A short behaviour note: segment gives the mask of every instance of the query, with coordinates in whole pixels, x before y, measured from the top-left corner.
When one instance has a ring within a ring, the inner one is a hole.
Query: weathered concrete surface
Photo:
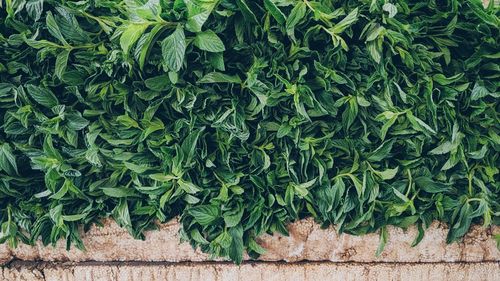
[[[386,280],[405,280],[416,281],[420,280],[487,281],[500,280],[500,263],[464,263],[411,264],[397,263],[361,264],[331,263],[324,262],[322,263],[248,263],[241,266],[225,263],[196,263],[172,264],[120,264],[100,265],[96,264],[82,265],[47,265],[35,267],[23,266],[0,270],[0,279],[10,281],[99,281],[110,280],[133,281],[169,281],[173,280],[184,281],[274,281],[337,280],[341,281]]]
[[[471,262],[500,261],[500,253],[491,234],[500,232],[498,227],[483,228],[475,225],[461,243],[445,244],[447,229],[443,224],[435,223],[429,228],[420,244],[415,247],[410,246],[417,234],[416,228],[409,228],[406,232],[398,228],[389,228],[389,241],[384,252],[378,259],[375,255],[379,240],[378,234],[371,234],[363,236],[338,235],[334,228],[322,229],[309,218],[289,225],[290,237],[279,235],[261,237],[257,241],[268,251],[258,260],[267,261],[323,261],[346,262]],[[94,227],[82,237],[87,250],[83,252],[75,249],[66,252],[64,240],[60,242],[56,248],[39,244],[34,247],[22,245],[15,249],[7,249],[5,245],[0,247],[0,264],[13,259],[29,261],[70,261],[74,262],[93,261],[158,261],[162,262],[205,261],[209,260],[208,256],[192,249],[188,243],[180,243],[178,234],[179,224],[174,221],[159,226],[159,230],[146,232],[146,241],[133,239],[126,231],[111,221],[106,221],[104,228]]]

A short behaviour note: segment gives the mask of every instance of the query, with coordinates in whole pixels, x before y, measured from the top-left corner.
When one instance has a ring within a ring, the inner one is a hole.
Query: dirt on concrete
[[[447,230],[445,226],[436,222],[430,226],[420,244],[415,247],[410,246],[417,235],[417,230],[414,226],[405,231],[399,228],[392,227],[388,229],[389,241],[380,257],[376,257],[375,253],[379,243],[379,234],[356,236],[344,234],[339,235],[333,227],[323,229],[311,219],[305,219],[289,225],[290,236],[276,235],[267,235],[260,237],[257,241],[268,251],[258,259],[264,261],[286,261],[290,262],[305,261],[360,262],[477,262],[500,261],[500,254],[492,235],[500,232],[498,227],[483,228],[475,225],[461,243],[445,244]],[[93,226],[88,233],[81,234],[87,251],[75,249],[66,250],[64,241],[60,241],[56,247],[44,246],[39,242],[36,246],[20,245],[14,250],[0,244],[0,264],[4,264],[10,260],[72,262],[99,261],[158,261],[162,262],[209,261],[209,257],[197,250],[193,250],[188,243],[180,243],[178,232],[180,225],[175,221],[160,225],[158,230],[147,232],[145,241],[133,239],[127,232],[112,221],[104,221],[104,227]]]
[[[99,281],[110,280],[133,281],[237,281],[241,280],[258,281],[284,280],[291,281],[320,280],[358,281],[371,280],[406,280],[417,281],[421,280],[490,281],[500,280],[500,264],[495,262],[483,263],[425,263],[421,264],[407,263],[377,263],[373,264],[359,263],[342,263],[320,262],[296,263],[267,262],[246,263],[240,266],[228,263],[199,262],[195,263],[109,263],[102,264],[94,263],[55,265],[51,264],[32,266],[23,264],[9,268],[0,269],[0,280],[47,281]]]

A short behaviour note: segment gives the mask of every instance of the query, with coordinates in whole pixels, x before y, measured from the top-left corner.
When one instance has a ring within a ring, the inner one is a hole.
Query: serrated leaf
[[[209,30],[206,31],[197,33],[195,38],[194,41],[194,45],[200,49],[205,51],[212,52],[222,52],[226,50],[222,41],[213,31]]]
[[[199,205],[194,207],[190,207],[187,211],[200,225],[205,226],[209,225],[210,224],[220,217],[220,210],[216,207],[218,206],[210,205]]]
[[[46,18],[46,22],[47,28],[51,35],[58,39],[59,41],[65,45],[69,45],[68,43],[63,36],[59,27],[51,12],[49,11],[47,14]]]
[[[164,69],[168,69],[172,71],[179,71],[182,66],[184,60],[186,45],[185,37],[183,28],[179,25],[172,34],[162,41],[162,45],[163,65]]]
[[[39,104],[48,108],[52,108],[58,104],[58,101],[54,94],[49,90],[43,87],[36,86],[31,84],[26,85],[26,90],[31,97]]]

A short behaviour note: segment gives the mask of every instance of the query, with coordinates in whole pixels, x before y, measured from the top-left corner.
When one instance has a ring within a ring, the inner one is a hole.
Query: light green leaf
[[[196,82],[201,84],[218,83],[234,83],[238,84],[242,83],[242,82],[239,76],[234,75],[232,76],[217,72],[212,72],[207,74]]]
[[[191,182],[188,182],[181,179],[179,179],[178,182],[180,188],[184,191],[189,194],[196,194],[196,193],[201,191],[201,189],[197,186]]]
[[[187,7],[188,15],[188,19],[186,23],[186,29],[192,32],[200,32],[204,24],[207,20],[215,6],[218,4],[219,0],[182,0]]]
[[[397,168],[387,169],[386,170],[379,172],[377,170],[376,174],[383,180],[388,180],[393,179],[396,175],[399,169],[399,167],[395,167]]]
[[[104,194],[110,197],[119,198],[134,196],[135,196],[135,194],[134,189],[122,187],[109,187],[104,188],[101,188]]]
[[[182,66],[184,59],[186,47],[185,37],[183,28],[179,25],[173,33],[164,40],[163,39],[162,43],[163,67],[165,70],[179,71]]]
[[[126,27],[122,34],[120,38],[120,45],[123,51],[126,56],[129,54],[130,50],[148,27],[150,23],[129,23]]]
[[[460,73],[450,77],[446,77],[446,76],[440,73],[434,75],[433,78],[434,81],[441,85],[448,85],[456,82],[460,80],[464,75],[463,73]]]
[[[433,129],[423,121],[417,117],[413,115],[414,114],[410,111],[408,111],[406,115],[408,118],[414,129],[425,133],[436,134],[436,131]]]
[[[335,34],[340,34],[357,21],[359,16],[359,12],[358,8],[356,8],[352,11],[344,18],[338,23],[334,25],[334,27],[330,29],[331,32]]]
[[[382,8],[383,8],[384,11],[388,12],[389,16],[389,18],[393,18],[397,13],[397,8],[394,4],[390,3],[385,3]]]
[[[55,68],[55,73],[58,78],[61,79],[66,69],[69,56],[70,52],[70,50],[63,50],[57,55],[56,59]]]
[[[193,43],[197,47],[202,50],[210,52],[222,52],[226,50],[222,41],[213,31],[209,30],[207,31],[197,33]]]
[[[453,145],[450,141],[446,141],[437,147],[433,149],[429,152],[429,154],[434,155],[439,155],[448,153],[453,149]]]

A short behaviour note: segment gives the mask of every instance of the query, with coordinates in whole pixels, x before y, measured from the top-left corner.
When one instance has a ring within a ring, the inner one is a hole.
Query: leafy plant
[[[386,225],[405,227],[416,224],[420,232],[414,244],[421,240],[425,228],[435,219],[450,224],[448,243],[461,238],[473,223],[499,225],[499,87],[500,83],[499,10],[492,2],[485,9],[479,0],[386,1],[240,0],[96,0],[90,1],[0,0],[0,158],[0,241],[15,246],[18,242],[31,243],[40,238],[47,245],[63,238],[83,249],[78,230],[110,216],[138,238],[157,221],[164,222],[180,215],[182,238],[212,255],[228,257],[239,264],[245,251],[253,258],[264,252],[254,239],[264,233],[287,233],[286,224],[309,215],[325,226],[335,224],[340,232],[360,235],[381,230],[380,253],[388,239]]]

